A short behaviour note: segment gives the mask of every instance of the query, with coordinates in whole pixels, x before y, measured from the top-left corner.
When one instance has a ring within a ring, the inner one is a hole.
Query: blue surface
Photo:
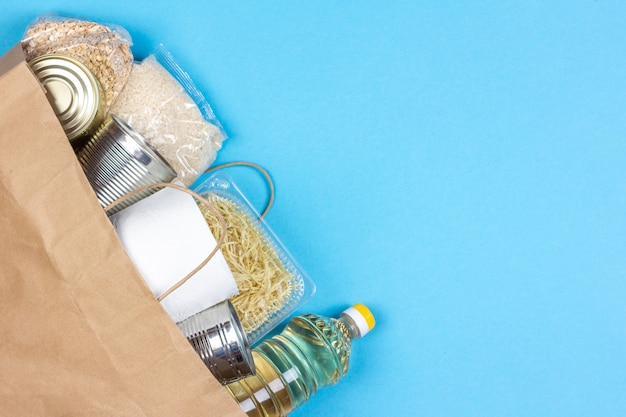
[[[217,162],[247,160],[261,164],[272,173],[278,192],[268,223],[317,284],[317,294],[302,310],[334,315],[353,302],[368,303],[378,318],[378,328],[355,345],[350,373],[339,385],[321,391],[291,416],[626,416],[626,181],[626,3],[614,1],[527,1],[460,5],[455,2],[270,2],[156,1],[4,2],[0,17],[0,49],[3,53],[18,41],[28,22],[42,12],[54,11],[122,25],[132,34],[138,59],[163,42],[206,94],[229,134]],[[245,167],[227,171],[261,210],[268,194],[261,177]]]

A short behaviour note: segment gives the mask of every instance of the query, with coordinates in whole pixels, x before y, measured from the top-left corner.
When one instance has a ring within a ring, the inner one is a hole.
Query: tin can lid
[[[67,136],[70,141],[92,133],[102,122],[104,114],[104,99],[101,86],[94,74],[80,61],[68,56],[56,54],[51,54],[38,57],[28,63],[45,89],[47,97]]]

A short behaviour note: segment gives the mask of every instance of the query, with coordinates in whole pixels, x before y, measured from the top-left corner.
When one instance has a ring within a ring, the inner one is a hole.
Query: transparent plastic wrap
[[[187,73],[183,71],[164,47],[160,46],[156,51],[140,62],[134,62],[131,74],[125,87],[110,111],[130,125],[173,167],[177,174],[177,179],[187,186],[191,185],[200,174],[213,163],[225,137],[224,131],[207,101],[195,85]]]
[[[57,54],[69,56],[80,61],[93,73],[100,83],[104,92],[107,110],[112,105],[122,90],[131,72],[133,57],[131,50],[132,40],[127,31],[121,27],[68,17],[51,15],[40,17],[29,24],[21,43],[27,62],[44,55]]]
[[[194,191],[207,199],[219,210],[227,225],[225,239],[221,246],[222,253],[233,274],[240,293],[230,299],[238,314],[239,318],[251,344],[256,343],[314,295],[315,291],[314,283],[283,245],[266,222],[262,220],[257,212],[228,175],[218,172],[194,186]],[[199,205],[214,235],[219,235],[220,227],[213,212],[207,207]]]

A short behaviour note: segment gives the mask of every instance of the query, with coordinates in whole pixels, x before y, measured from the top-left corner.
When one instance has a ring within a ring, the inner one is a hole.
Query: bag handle
[[[270,195],[267,203],[265,208],[259,217],[259,221],[265,217],[269,211],[274,201],[275,195],[275,189],[273,181],[268,171],[259,165],[251,162],[243,161],[235,161],[233,162],[225,163],[211,167],[205,170],[203,174],[205,174],[219,170],[225,168],[236,166],[244,166],[253,168],[260,172],[265,178],[270,190]]]
[[[160,302],[173,292],[184,284],[208,263],[218,251],[224,241],[226,234],[226,223],[223,217],[217,208],[208,200],[191,190],[183,186],[176,184],[162,182],[162,183],[149,184],[138,188],[130,192],[111,203],[104,208],[106,212],[130,198],[146,190],[153,188],[161,188],[166,187],[175,189],[187,193],[202,203],[208,206],[211,210],[215,212],[220,222],[221,232],[220,237],[214,248],[204,260],[194,269],[159,296],[155,298]]]
[[[220,222],[221,229],[221,233],[215,247],[201,263],[184,277],[173,285],[162,294],[155,299],[160,302],[177,289],[186,283],[189,279],[210,262],[213,257],[218,252],[226,237],[226,223],[222,215],[212,202],[186,187],[177,184],[161,182],[142,186],[130,192],[114,201],[105,207],[104,210],[106,212],[136,195],[148,189],[168,187],[187,193],[202,203],[208,206],[217,216]],[[273,181],[267,170],[255,163],[243,161],[235,161],[208,168],[203,174],[205,174],[216,171],[220,169],[236,166],[245,166],[253,168],[260,172],[265,178],[270,189],[270,195],[265,208],[259,217],[259,222],[266,216],[274,202],[275,196],[275,189]]]

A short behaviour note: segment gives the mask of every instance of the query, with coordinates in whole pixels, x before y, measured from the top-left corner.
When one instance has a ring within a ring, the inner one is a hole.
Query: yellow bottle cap
[[[362,304],[354,304],[353,306],[345,310],[342,314],[349,316],[358,328],[361,337],[362,337],[375,327],[375,320],[374,316],[370,310],[366,306]]]

